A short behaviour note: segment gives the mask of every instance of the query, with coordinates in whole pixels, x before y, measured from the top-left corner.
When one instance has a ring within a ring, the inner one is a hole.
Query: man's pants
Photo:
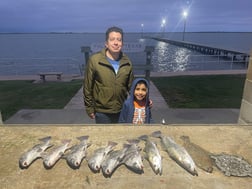
[[[120,114],[120,113],[111,114],[107,113],[96,112],[95,117],[96,124],[105,124],[114,123],[118,123],[119,118]]]

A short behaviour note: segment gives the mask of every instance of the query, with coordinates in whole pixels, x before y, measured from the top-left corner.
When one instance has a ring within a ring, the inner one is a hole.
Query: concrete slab
[[[90,124],[94,123],[94,120],[90,119],[87,115],[84,109],[21,109],[15,114],[10,118],[3,123],[6,124],[81,124],[86,123],[86,124],[90,123]]]

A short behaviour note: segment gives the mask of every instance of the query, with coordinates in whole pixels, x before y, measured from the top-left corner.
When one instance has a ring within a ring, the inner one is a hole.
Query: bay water
[[[85,59],[84,55],[81,51],[81,47],[90,47],[96,43],[105,43],[105,33],[34,33],[14,34],[2,33],[0,36],[0,75],[33,75],[45,71],[59,71],[65,74],[81,74],[84,65],[85,67]],[[125,33],[124,40],[127,43],[138,43],[144,46],[154,46],[154,51],[152,54],[151,60],[154,72],[172,72],[194,70],[208,70],[231,69],[246,69],[244,63],[231,64],[229,60],[220,62],[220,57],[203,55],[198,52],[166,43],[143,37],[144,36],[162,37],[174,40],[182,40],[183,33],[178,32],[174,33]],[[208,46],[237,51],[249,54],[252,46],[252,32],[193,32],[184,34],[185,42],[199,43]],[[126,52],[134,64],[146,64],[146,52]]]

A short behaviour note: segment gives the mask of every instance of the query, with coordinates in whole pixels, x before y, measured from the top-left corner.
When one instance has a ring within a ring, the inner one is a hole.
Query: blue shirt
[[[107,59],[113,67],[116,74],[117,74],[119,67],[119,63],[121,62],[114,60],[113,60],[109,58],[107,58]]]

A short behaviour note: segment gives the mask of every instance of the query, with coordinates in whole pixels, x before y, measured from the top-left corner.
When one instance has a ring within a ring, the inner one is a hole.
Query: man
[[[132,64],[129,58],[121,51],[123,46],[123,29],[116,27],[110,27],[106,32],[106,38],[105,47],[99,52],[92,55],[89,59],[87,63],[84,75],[84,82],[83,87],[84,101],[87,113],[91,119],[95,119],[96,123],[100,124],[101,123],[118,123],[119,118],[121,109],[125,99],[126,99],[132,83],[134,77],[132,68]]]

